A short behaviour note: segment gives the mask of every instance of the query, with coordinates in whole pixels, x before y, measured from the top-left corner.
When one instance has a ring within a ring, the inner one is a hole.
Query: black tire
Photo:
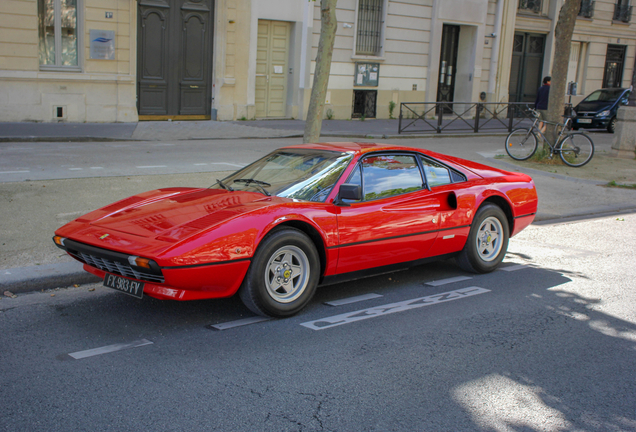
[[[568,165],[574,167],[581,167],[588,163],[592,158],[594,154],[594,146],[593,142],[589,136],[583,133],[569,133],[563,140],[560,146],[559,154],[563,162]]]
[[[499,206],[492,204],[484,204],[477,212],[473,220],[472,226],[466,243],[463,249],[456,258],[458,265],[466,271],[473,273],[486,273],[491,272],[497,268],[503,259],[507,251],[509,236],[509,224],[505,214]]]
[[[258,247],[244,281],[239,290],[239,295],[244,304],[253,312],[259,315],[271,317],[286,317],[296,314],[307,305],[314,295],[320,274],[320,263],[318,254],[314,245],[307,235],[301,231],[294,228],[282,228],[269,233]]]
[[[615,117],[613,117],[608,124],[607,129],[608,132],[610,133],[614,133],[616,128],[617,118]]]
[[[505,143],[505,148],[508,155],[513,159],[521,161],[529,159],[537,150],[537,138],[534,132],[527,128],[520,128],[512,131],[507,137]]]

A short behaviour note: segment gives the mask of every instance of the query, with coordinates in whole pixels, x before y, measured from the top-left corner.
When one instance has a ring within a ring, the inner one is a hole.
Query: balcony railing
[[[632,10],[632,6],[628,4],[616,4],[613,18],[615,21],[619,21],[627,23],[631,22]]]
[[[581,5],[581,7],[578,16],[586,18],[592,18],[594,15],[595,1],[591,0],[582,0]]]
[[[541,12],[542,0],[520,0],[518,9],[524,11],[530,11],[535,13],[539,13]]]

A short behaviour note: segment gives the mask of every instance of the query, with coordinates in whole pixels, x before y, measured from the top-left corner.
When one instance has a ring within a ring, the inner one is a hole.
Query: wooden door
[[[286,109],[288,64],[290,33],[290,23],[278,21],[259,20],[258,29],[255,100],[256,110],[256,117],[262,118],[269,117],[286,117]]]
[[[213,13],[213,0],[139,0],[138,5],[138,46],[137,77],[138,107],[140,119],[161,117],[176,118],[184,117],[199,118],[209,118],[211,109],[212,53]]]
[[[542,79],[541,75],[542,71],[544,55],[545,35],[522,33],[516,33],[514,37],[513,50],[509,87],[509,98],[510,102],[526,102],[535,103],[537,91],[542,83]]]

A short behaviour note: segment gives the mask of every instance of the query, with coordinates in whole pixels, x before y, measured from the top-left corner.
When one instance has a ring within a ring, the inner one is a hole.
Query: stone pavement
[[[73,208],[73,203],[82,202],[91,208],[103,205],[91,202],[95,190],[100,190],[101,199],[110,202],[135,193],[160,187],[198,184],[208,180],[206,173],[186,174],[57,180],[53,182],[24,182],[0,184],[0,228],[5,223],[0,242],[17,242],[9,248],[16,251],[6,260],[7,253],[0,254],[0,299],[5,290],[15,293],[60,287],[96,281],[94,277],[81,269],[81,265],[53,246],[50,238],[54,229],[79,215],[64,209]],[[636,161],[608,157],[613,136],[604,132],[591,133],[597,149],[594,159],[583,168],[569,168],[559,163],[552,165],[518,164],[503,156],[504,131],[496,135],[475,134],[407,135],[411,140],[397,134],[397,120],[332,120],[323,122],[323,141],[347,141],[354,138],[397,143],[421,147],[512,170],[524,171],[532,176],[539,192],[540,206],[536,221],[541,223],[627,212],[636,212],[636,190],[602,187],[611,181],[626,184],[636,184]],[[86,124],[0,123],[0,142],[88,140],[128,141],[133,140],[155,141],[201,139],[231,139],[242,138],[265,139],[303,136],[304,122],[297,120],[261,120],[240,122],[145,122],[137,124]],[[23,230],[18,236],[10,235],[8,230],[19,222],[34,229]]]

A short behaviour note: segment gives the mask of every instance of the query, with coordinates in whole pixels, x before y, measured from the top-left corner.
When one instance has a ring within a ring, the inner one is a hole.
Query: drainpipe
[[[499,49],[501,37],[502,20],[503,12],[504,0],[497,0],[496,13],[494,29],[494,38],[491,56],[489,76],[488,93],[489,95],[493,95],[493,100],[496,88],[499,54]]]

